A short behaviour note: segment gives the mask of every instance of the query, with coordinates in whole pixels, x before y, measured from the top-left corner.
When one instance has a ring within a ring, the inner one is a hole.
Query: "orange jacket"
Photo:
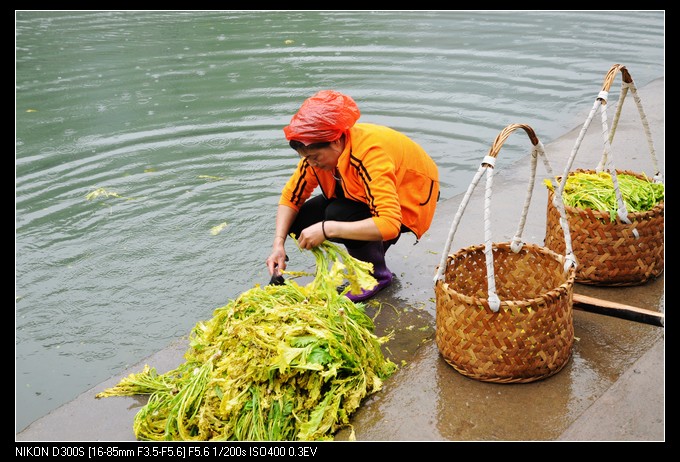
[[[418,240],[429,229],[434,215],[439,192],[438,168],[423,148],[405,135],[388,127],[365,123],[356,123],[346,134],[345,148],[339,158],[337,167],[341,177],[345,197],[368,205],[374,220],[384,240],[394,239],[399,233],[402,224],[414,232]],[[326,198],[335,197],[336,182],[331,172],[313,168],[306,160],[301,159],[295,171],[283,188],[279,203],[298,210],[319,185]]]

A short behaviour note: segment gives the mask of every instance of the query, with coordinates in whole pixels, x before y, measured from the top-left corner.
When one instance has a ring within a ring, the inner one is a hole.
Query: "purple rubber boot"
[[[394,274],[386,267],[384,246],[382,241],[372,241],[363,246],[356,248],[347,248],[348,253],[353,257],[359,260],[372,263],[373,265],[373,277],[377,280],[378,284],[373,289],[367,290],[362,290],[361,294],[356,294],[347,293],[345,296],[355,303],[364,301],[375,295],[378,292],[391,284]]]

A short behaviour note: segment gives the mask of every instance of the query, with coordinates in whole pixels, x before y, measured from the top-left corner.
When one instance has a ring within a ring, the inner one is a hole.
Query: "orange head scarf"
[[[340,138],[342,134],[351,128],[360,117],[360,111],[354,100],[348,96],[333,90],[322,90],[305,100],[300,108],[292,118],[290,124],[283,129],[287,140],[295,140],[307,145],[315,143],[335,141]]]

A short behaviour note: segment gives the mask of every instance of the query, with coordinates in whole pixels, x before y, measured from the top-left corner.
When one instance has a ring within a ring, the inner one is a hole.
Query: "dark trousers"
[[[349,222],[363,220],[372,216],[367,205],[363,203],[343,198],[326,199],[323,195],[317,195],[304,203],[301,207],[295,220],[291,226],[289,233],[298,236],[302,230],[311,225],[323,221],[338,221]],[[367,245],[366,241],[346,239],[331,239],[331,241],[343,244],[349,249],[355,249]],[[383,242],[384,249],[385,253],[389,247],[397,242],[402,232],[410,232],[410,229],[402,225],[400,233],[396,238]]]

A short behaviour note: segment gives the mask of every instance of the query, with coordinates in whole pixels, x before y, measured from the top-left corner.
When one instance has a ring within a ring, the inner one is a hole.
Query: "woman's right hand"
[[[283,248],[275,248],[267,259],[266,262],[270,275],[275,276],[281,275],[281,271],[285,270],[286,266],[287,256]]]

